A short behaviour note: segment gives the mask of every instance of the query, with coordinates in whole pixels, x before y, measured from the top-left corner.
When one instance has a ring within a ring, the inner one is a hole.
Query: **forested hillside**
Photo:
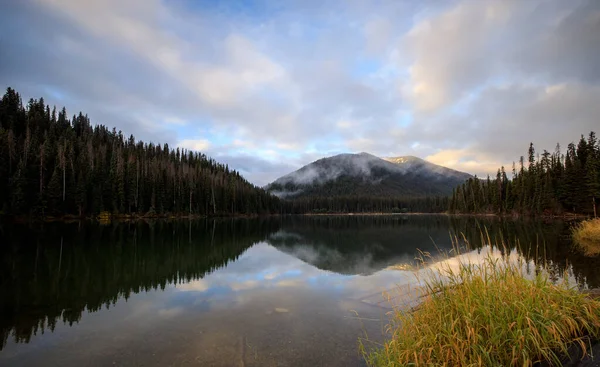
[[[355,196],[321,197],[316,196],[296,199],[285,200],[285,210],[291,214],[314,213],[406,213],[412,212],[427,213],[441,213],[447,211],[449,203],[449,196],[409,197],[400,197],[390,196],[386,197],[364,196]]]
[[[408,156],[382,159],[364,152],[357,154],[341,154],[320,159],[278,179],[266,187],[268,191],[285,199],[287,212],[296,214],[301,213],[362,213],[385,212],[389,213],[412,212],[446,212],[448,207],[448,200],[453,188],[472,176],[468,174],[436,165],[416,157]]]
[[[546,150],[537,155],[532,142],[529,148],[526,162],[522,155],[518,164],[513,164],[510,180],[503,166],[498,172],[495,179],[471,178],[454,190],[449,206],[450,213],[508,213],[530,215],[552,215],[566,213],[595,214],[600,194],[600,147],[593,131],[586,138],[582,135],[577,145],[573,143],[568,145],[566,154],[562,154],[558,144],[553,154]]]
[[[302,167],[298,170],[279,178],[267,186],[267,190],[278,196],[289,199],[312,198],[338,198],[343,197],[366,198],[373,198],[374,202],[381,198],[393,199],[406,198],[423,198],[429,196],[449,196],[453,188],[472,176],[465,173],[452,170],[430,163],[416,157],[399,157],[400,161],[388,161],[364,152],[357,154],[341,154],[320,159]]]
[[[282,209],[279,199],[251,184],[234,171],[201,153],[171,148],[167,145],[139,142],[132,136],[125,138],[120,131],[101,125],[92,125],[87,116],[80,113],[69,119],[65,108],[58,112],[45,104],[43,98],[30,100],[24,107],[19,94],[9,87],[0,101],[0,213],[8,215],[53,216],[74,215],[79,217],[95,215],[104,211],[119,214],[183,214],[206,215],[259,214],[278,212]]]

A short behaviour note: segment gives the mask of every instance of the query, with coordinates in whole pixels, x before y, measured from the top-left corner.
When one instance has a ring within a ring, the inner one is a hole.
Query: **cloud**
[[[533,142],[540,148],[552,149],[557,142],[565,145],[597,124],[600,78],[600,3],[593,0],[552,0],[510,1],[472,0],[405,2],[383,0],[376,5],[361,0],[255,2],[242,9],[225,4],[199,4],[186,1],[138,0],[126,1],[27,0],[6,2],[0,15],[0,30],[5,36],[0,38],[0,87],[14,86],[25,98],[43,96],[48,103],[87,113],[93,122],[102,123],[142,139],[202,151],[240,171],[252,182],[263,185],[322,156],[364,151],[381,156],[415,155],[480,175],[495,174],[495,164],[509,165]]]
[[[196,139],[198,140],[190,139],[183,139],[183,140],[178,141],[177,146],[190,150],[197,151],[201,151],[203,152],[207,150],[211,145],[210,141],[206,139]]]
[[[430,162],[443,166],[455,168],[454,169],[466,172],[488,172],[492,173],[504,163],[500,160],[498,160],[479,152],[467,149],[444,149],[424,158]],[[509,170],[510,166],[505,168]]]
[[[600,85],[591,85],[580,83],[567,83],[545,86],[525,86],[513,85],[502,88],[490,88],[485,90],[475,102],[471,114],[473,120],[478,119],[485,121],[486,125],[476,125],[472,128],[482,141],[473,145],[476,149],[487,152],[505,160],[511,157],[516,160],[519,155],[525,154],[529,142],[534,142],[537,148],[553,150],[557,142],[564,145],[579,138],[579,134],[586,134],[597,127],[596,118],[600,112]]]
[[[288,172],[297,168],[298,164],[295,159],[286,159],[277,154],[273,157],[267,158],[264,151],[258,150],[258,154],[253,154],[237,151],[233,148],[226,149],[227,153],[221,153],[222,149],[214,150],[208,150],[207,153],[220,162],[238,170],[247,179],[251,182],[261,187],[271,182],[272,180],[283,172]]]
[[[406,48],[412,56],[413,61],[409,68],[410,77],[405,92],[417,111],[434,111],[464,97],[471,89],[476,87],[501,71],[501,66],[496,57],[489,56],[504,52],[505,42],[513,41],[509,28],[515,12],[528,7],[519,5],[513,1],[502,2],[488,1],[463,1],[448,9],[418,22],[408,33],[404,40]]]
[[[525,2],[517,1],[471,1],[465,0],[448,9],[417,23],[405,37],[404,42],[413,60],[409,69],[410,77],[405,92],[417,110],[433,111],[464,98],[491,83],[510,81],[537,83],[541,80],[552,83],[561,80],[598,81],[600,73],[594,66],[600,59],[599,44],[600,20],[600,5],[593,1],[577,1],[568,2],[537,0]]]

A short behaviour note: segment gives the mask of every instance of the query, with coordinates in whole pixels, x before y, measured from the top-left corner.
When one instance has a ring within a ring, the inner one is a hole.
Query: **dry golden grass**
[[[427,285],[428,296],[415,311],[395,310],[390,328],[393,336],[383,347],[367,353],[361,343],[368,364],[372,366],[529,366],[544,360],[552,365],[560,365],[560,357],[567,354],[567,348],[574,343],[580,345],[586,352],[589,348],[589,337],[596,340],[600,335],[600,302],[589,299],[566,283],[552,284],[541,271],[532,279],[524,273],[522,265],[487,255],[481,265],[461,262],[458,267],[442,266],[429,271]]]
[[[577,247],[587,256],[596,256],[600,254],[600,218],[594,219],[583,221],[573,228],[572,237]]]

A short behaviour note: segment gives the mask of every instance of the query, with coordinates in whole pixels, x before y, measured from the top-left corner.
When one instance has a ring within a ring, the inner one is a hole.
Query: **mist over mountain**
[[[405,156],[385,158],[380,158],[368,153],[363,152],[358,154],[341,154],[317,160],[301,168],[278,179],[266,186],[267,190],[278,197],[291,199],[311,196],[318,197],[354,196],[373,197],[388,197],[392,196],[419,197],[436,195],[445,196],[452,194],[452,189],[472,176],[468,174],[434,164],[413,156]]]
[[[397,157],[387,157],[382,159],[392,163],[393,163],[400,167],[405,173],[420,174],[425,176],[430,175],[437,175],[446,178],[456,178],[463,182],[473,175],[435,164],[414,156],[399,156]]]

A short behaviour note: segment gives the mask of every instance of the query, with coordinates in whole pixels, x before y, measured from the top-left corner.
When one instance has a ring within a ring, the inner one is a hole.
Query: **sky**
[[[319,158],[346,152],[367,152],[380,156],[414,155],[445,166],[481,176],[494,175],[500,165],[512,166],[533,142],[538,149],[553,151],[557,142],[563,146],[600,127],[600,1],[592,0],[443,0],[415,1],[389,0],[233,0],[229,1],[187,0],[0,0],[0,88],[14,87],[25,99],[43,97],[50,105],[65,106],[71,115],[83,110],[92,120],[144,140],[200,151],[241,172],[249,181],[262,186]]]

